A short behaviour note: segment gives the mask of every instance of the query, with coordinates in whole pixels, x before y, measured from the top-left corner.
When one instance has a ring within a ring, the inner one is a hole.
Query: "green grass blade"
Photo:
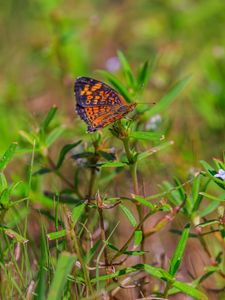
[[[0,171],[4,170],[4,169],[7,165],[9,162],[13,157],[15,153],[17,145],[17,143],[12,143],[8,148],[1,158],[0,161]]]
[[[190,76],[188,76],[178,82],[160,101],[154,106],[151,108],[150,113],[152,115],[159,113],[164,110],[174,101],[176,97],[182,89],[186,83],[190,80]]]
[[[180,265],[185,248],[188,237],[189,236],[190,224],[188,224],[185,226],[180,239],[177,246],[174,254],[170,264],[169,273],[170,274],[173,276],[175,275]]]
[[[58,260],[54,277],[52,282],[50,288],[47,298],[47,300],[58,300],[62,299],[62,297],[65,285],[67,280],[67,276],[69,275],[76,260],[75,256],[67,252],[62,252]]]

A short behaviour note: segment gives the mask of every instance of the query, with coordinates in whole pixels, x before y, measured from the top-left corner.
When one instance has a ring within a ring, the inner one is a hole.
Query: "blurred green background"
[[[122,1],[84,0],[80,1],[40,0],[1,1],[0,18],[0,37],[1,41],[0,56],[1,73],[0,78],[0,153],[4,151],[9,143],[18,139],[19,130],[35,126],[53,104],[58,105],[62,122],[73,128],[80,128],[80,134],[84,133],[84,126],[74,111],[73,83],[76,76],[88,76],[102,79],[96,71],[98,69],[107,69],[119,73],[116,56],[117,48],[124,52],[134,69],[147,59],[157,58],[157,62],[151,78],[147,95],[143,101],[152,102],[159,100],[175,82],[186,75],[192,74],[191,80],[177,100],[161,118],[168,122],[170,138],[176,142],[172,151],[175,158],[174,163],[187,171],[189,167],[198,165],[198,159],[211,159],[212,156],[221,157],[224,145],[225,105],[225,2],[220,0],[200,0],[137,1],[129,0]]]

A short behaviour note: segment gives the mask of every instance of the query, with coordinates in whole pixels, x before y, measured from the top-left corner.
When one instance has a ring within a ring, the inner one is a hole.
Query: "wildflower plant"
[[[115,299],[120,290],[131,288],[142,297],[153,297],[170,298],[173,294],[183,293],[195,299],[208,299],[207,293],[202,284],[209,277],[214,275],[222,279],[225,275],[221,254],[225,235],[225,213],[222,204],[225,198],[224,161],[214,159],[215,168],[204,161],[200,162],[205,170],[200,170],[183,182],[177,178],[161,182],[157,194],[146,195],[141,184],[142,172],[152,159],[157,160],[158,153],[173,147],[173,141],[167,139],[166,133],[161,127],[161,115],[173,102],[187,82],[189,77],[179,80],[155,105],[143,104],[144,94],[153,71],[154,63],[144,62],[135,75],[123,52],[118,52],[124,83],[111,73],[104,71],[98,71],[130,104],[135,99],[137,106],[128,119],[121,119],[102,131],[91,134],[82,133],[80,137],[68,143],[64,142],[68,134],[73,133],[73,129],[68,130],[60,124],[57,118],[57,107],[52,107],[40,125],[32,131],[24,130],[20,131],[21,139],[18,146],[12,144],[0,159],[0,209],[1,219],[0,276],[1,282],[10,277],[12,281],[11,289],[4,289],[1,284],[1,294],[4,299],[13,299],[16,295],[29,299],[100,299],[106,295],[110,299]],[[188,241],[193,238],[198,239],[202,248],[213,263],[207,266],[200,277],[193,277],[191,281],[186,282],[179,279],[179,274]],[[168,267],[148,261],[147,255],[148,251],[147,238],[160,232],[171,224],[170,234],[178,237],[174,253],[170,256]],[[29,175],[27,179],[21,181],[11,177],[12,183],[8,183],[4,170],[15,155],[21,164],[25,163],[21,156],[25,157]],[[126,240],[117,244],[120,225],[119,213],[130,225]],[[36,239],[29,230],[30,221],[35,221],[39,230]],[[216,247],[211,249],[204,238],[212,235],[216,240]],[[172,228],[173,221],[181,216],[184,221],[179,228]],[[21,249],[19,259],[15,259],[14,253],[18,244]],[[116,180],[117,193],[112,187]],[[152,222],[150,227],[145,226],[148,220]],[[38,238],[40,253],[36,251]],[[51,184],[42,184],[49,179]],[[8,259],[11,265],[4,263]],[[128,190],[124,195],[124,187]],[[209,216],[214,212],[213,219]],[[149,284],[154,277],[154,282]]]

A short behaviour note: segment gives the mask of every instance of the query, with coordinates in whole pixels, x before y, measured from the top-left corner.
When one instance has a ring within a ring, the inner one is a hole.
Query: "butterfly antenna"
[[[152,102],[148,103],[144,102],[138,102],[135,104],[140,105],[138,104],[147,105],[155,105],[156,103],[157,102]]]

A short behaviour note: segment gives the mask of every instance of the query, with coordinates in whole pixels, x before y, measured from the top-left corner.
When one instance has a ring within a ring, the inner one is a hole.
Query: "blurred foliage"
[[[100,299],[106,290],[111,300],[116,289],[126,284],[134,284],[134,290],[142,290],[133,294],[134,299],[154,292],[156,296],[172,299],[181,292],[197,299],[224,299],[224,198],[225,166],[223,157],[225,132],[225,34],[224,30],[225,14],[225,3],[220,0],[157,0],[125,1],[93,0],[62,1],[58,0],[9,0],[1,2],[0,17],[0,64],[1,68],[0,87],[0,268],[1,296],[5,299],[23,298],[32,299],[77,299],[77,295],[86,299]],[[125,97],[126,101],[139,103],[136,108],[128,117],[99,132],[86,134],[86,125],[76,116],[73,89],[76,76],[87,76],[106,81]],[[195,250],[196,244],[199,249],[197,253],[204,263],[203,267],[194,262],[186,248]],[[148,275],[155,280],[149,288],[144,285]],[[113,271],[106,266],[107,262],[115,265]],[[119,299],[127,297],[125,292]],[[142,273],[147,277],[138,277]]]

